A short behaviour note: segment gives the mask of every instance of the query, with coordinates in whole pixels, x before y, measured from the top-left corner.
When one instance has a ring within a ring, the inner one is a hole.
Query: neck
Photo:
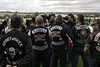
[[[21,31],[21,28],[12,28],[12,30],[16,30]]]
[[[42,24],[36,24],[36,27],[40,27],[38,26],[44,27],[44,25]]]
[[[78,22],[77,25],[81,25],[81,22]]]

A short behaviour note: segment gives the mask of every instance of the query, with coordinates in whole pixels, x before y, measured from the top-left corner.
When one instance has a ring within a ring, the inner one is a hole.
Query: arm
[[[24,57],[20,60],[22,64],[26,64],[27,63],[31,60],[33,53],[32,47],[32,43],[30,38],[27,38],[26,46],[25,47],[26,53]]]
[[[92,43],[93,38],[92,34],[90,35],[89,36],[86,40],[86,43],[84,48],[84,52],[86,55],[90,55],[90,50],[89,50],[91,46],[91,41]]]
[[[72,27],[71,30],[74,40],[73,38],[73,44],[75,44],[76,34],[76,28],[74,27]]]
[[[68,35],[71,39],[73,41],[74,41],[74,37],[72,32],[71,29],[67,28],[66,31]]]
[[[86,44],[84,48],[84,52],[86,55],[90,55],[90,53],[89,49],[91,45],[90,44]]]
[[[65,32],[66,30],[66,36],[68,39],[68,47],[71,48],[72,48],[74,39],[73,35],[71,31],[72,30],[68,30],[70,29],[66,27]]]
[[[52,44],[51,43],[51,32],[52,31],[48,30],[48,38],[47,36],[48,40],[48,45]]]
[[[0,40],[0,65],[1,63],[2,55],[1,57],[2,52],[1,54],[2,50],[1,46],[2,48],[1,43],[1,38]]]
[[[1,41],[2,43],[2,35],[0,38],[0,65],[4,57],[2,45]]]

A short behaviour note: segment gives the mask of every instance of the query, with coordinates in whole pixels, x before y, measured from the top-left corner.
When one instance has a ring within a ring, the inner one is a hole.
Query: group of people
[[[81,55],[83,62],[83,67],[99,67],[100,63],[100,20],[97,20],[92,26],[88,26],[89,24],[90,23],[86,22],[83,15],[77,15],[76,20],[73,14],[69,14],[68,16],[62,17],[62,15],[58,14],[56,17],[54,13],[47,15],[40,15],[36,17],[33,17],[32,20],[26,20],[26,28],[23,24],[23,17],[21,16],[14,16],[11,18],[11,22],[7,23],[10,20],[6,20],[1,26],[6,29],[2,30],[1,29],[0,44],[0,61],[1,67],[40,67],[41,63],[43,67],[57,67],[58,62],[60,63],[60,67],[68,67],[68,64],[71,63],[72,67],[77,67],[78,63],[79,56]]]

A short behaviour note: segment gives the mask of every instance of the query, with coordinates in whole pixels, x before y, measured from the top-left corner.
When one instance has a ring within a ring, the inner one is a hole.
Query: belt
[[[64,41],[58,42],[56,42],[52,41],[52,45],[57,45],[55,46],[59,45],[63,45],[65,42]]]
[[[48,48],[48,45],[42,46],[37,46],[33,45],[32,48],[35,50],[40,50],[40,51],[44,50]]]

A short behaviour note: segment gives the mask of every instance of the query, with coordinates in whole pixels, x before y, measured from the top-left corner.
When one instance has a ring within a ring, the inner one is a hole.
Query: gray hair
[[[43,18],[44,17],[38,16],[37,16],[35,20],[36,24],[40,25],[44,23]]]

